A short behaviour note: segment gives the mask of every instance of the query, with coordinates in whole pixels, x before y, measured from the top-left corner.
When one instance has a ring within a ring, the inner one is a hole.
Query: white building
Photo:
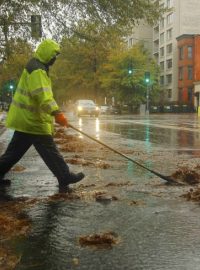
[[[177,42],[176,38],[183,34],[200,34],[200,0],[160,0],[160,3],[166,7],[171,8],[171,10],[165,14],[158,24],[153,27],[153,54],[157,62],[160,66],[160,84],[164,91],[166,101],[178,101],[178,72],[177,61],[178,53]]]

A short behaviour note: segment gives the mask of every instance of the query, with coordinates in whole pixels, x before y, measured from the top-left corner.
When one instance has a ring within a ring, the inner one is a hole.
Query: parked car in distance
[[[100,113],[103,114],[107,114],[109,109],[109,106],[107,105],[101,105],[100,108]]]
[[[119,105],[111,105],[113,106],[109,106],[108,111],[109,114],[121,114],[121,109]]]
[[[88,115],[92,116],[93,115],[97,117],[99,116],[100,111],[99,107],[95,104],[93,100],[77,100],[75,103],[75,112],[77,116]]]

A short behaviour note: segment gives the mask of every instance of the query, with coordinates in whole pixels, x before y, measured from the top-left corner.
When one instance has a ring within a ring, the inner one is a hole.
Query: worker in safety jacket
[[[53,122],[55,117],[55,122],[63,126],[68,126],[68,122],[66,117],[60,110],[53,96],[50,77],[49,79],[49,68],[55,61],[57,56],[60,52],[60,47],[54,40],[46,39],[39,45],[32,59],[27,64],[23,71],[20,79],[8,113],[6,124],[8,128],[15,130],[12,138],[5,152],[0,158],[0,184],[9,184],[10,181],[4,179],[5,174],[19,161],[29,148],[33,145],[48,167],[56,177],[58,180],[60,191],[68,191],[68,185],[78,182],[84,178],[84,174],[81,172],[76,174],[69,171],[69,168],[58,150],[53,140]]]

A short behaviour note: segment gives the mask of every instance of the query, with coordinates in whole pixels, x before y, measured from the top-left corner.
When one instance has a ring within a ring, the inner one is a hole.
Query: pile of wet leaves
[[[58,144],[61,151],[66,152],[72,152],[76,153],[76,155],[75,159],[80,158],[77,153],[84,152],[95,152],[98,150],[103,150],[104,154],[108,150],[96,143],[90,141],[86,139],[86,140],[81,137],[80,138],[78,134],[68,134],[66,131],[66,129],[58,128],[55,133],[54,136],[55,143]],[[90,165],[91,165],[89,161],[82,161],[83,163],[83,165],[86,164],[85,166]],[[72,160],[72,162],[81,162],[81,160]]]
[[[60,145],[60,147],[61,151],[68,152],[82,152],[86,146],[82,139],[75,135],[67,134],[66,135],[65,130],[60,128],[61,129],[56,129],[56,131],[54,135],[55,141],[56,143]]]
[[[59,128],[60,129],[56,129],[56,132],[54,136],[56,144],[58,144],[61,151],[64,152],[71,152],[76,153],[70,158],[64,158],[66,163],[76,165],[86,166],[90,166],[94,168],[107,169],[111,168],[112,166],[108,163],[98,158],[91,158],[86,159],[82,157],[81,158],[80,152],[94,152],[99,151],[103,149],[103,153],[105,154],[106,150],[101,146],[97,144],[95,144],[86,140],[84,140],[76,135],[67,134],[65,133],[65,129]]]
[[[2,247],[1,245],[0,250],[0,269],[5,270],[11,270],[16,268],[16,266],[20,261],[20,256],[17,256],[13,254],[11,250],[6,247]]]
[[[186,198],[187,202],[188,201],[200,202],[200,187],[198,187],[194,190],[192,187],[186,194],[181,195],[181,197]]]
[[[105,169],[111,168],[111,165],[105,162],[104,162],[101,160],[100,159],[94,162],[92,161],[85,160],[84,158],[80,158],[76,156],[75,157],[67,159],[65,157],[65,160],[67,163],[75,165],[90,166],[98,168]]]
[[[129,181],[125,181],[127,182],[118,182],[120,183],[111,182],[107,184],[106,183],[106,187],[118,187],[131,186],[134,184]]]
[[[190,169],[186,167],[180,167],[177,171],[173,173],[170,177],[176,181],[179,182],[191,185],[194,185],[200,183],[200,175],[198,171],[193,169]]]
[[[94,200],[98,202],[106,202],[117,201],[118,199],[118,197],[114,195],[110,194],[108,194],[105,190],[101,189],[87,190],[84,188],[83,190],[83,187],[80,187],[75,190],[68,193],[60,193],[49,196],[47,199],[43,199],[43,201],[49,202],[64,201],[80,200],[89,201]]]
[[[120,240],[117,234],[113,232],[103,232],[105,233],[93,234],[92,234],[84,236],[80,236],[79,239],[79,244],[83,247],[87,246],[100,249],[103,248],[112,248],[112,246],[117,244],[121,241]]]

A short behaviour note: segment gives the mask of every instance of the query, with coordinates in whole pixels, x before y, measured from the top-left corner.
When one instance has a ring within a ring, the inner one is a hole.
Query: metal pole
[[[146,114],[149,115],[149,84],[147,84],[146,95]]]

